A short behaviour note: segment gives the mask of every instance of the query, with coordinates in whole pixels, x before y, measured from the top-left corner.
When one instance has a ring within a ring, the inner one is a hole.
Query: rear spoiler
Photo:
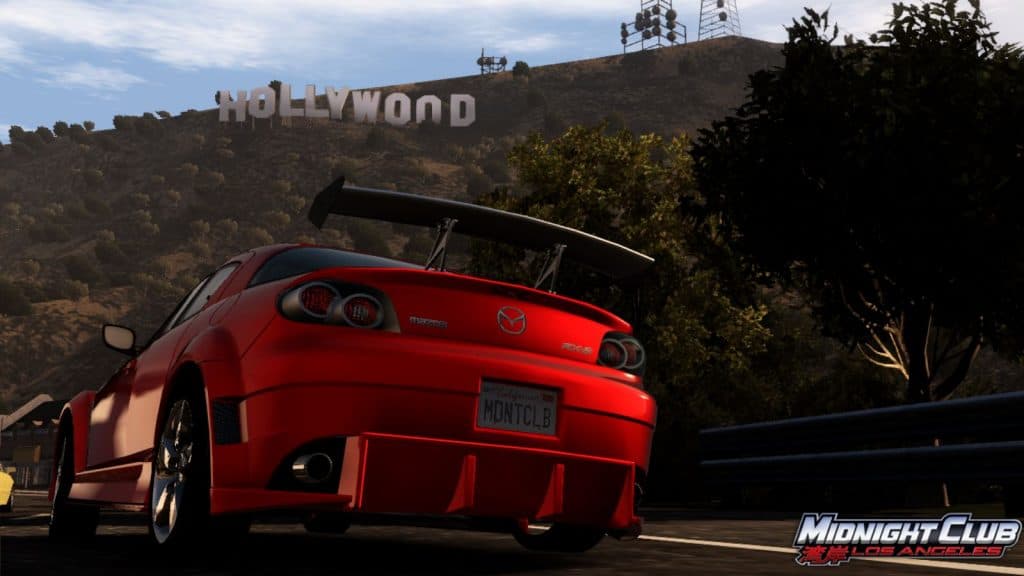
[[[454,200],[394,191],[366,188],[347,185],[341,176],[316,195],[308,215],[309,219],[320,230],[329,214],[337,214],[411,225],[438,227],[438,235],[427,265],[429,269],[440,257],[442,269],[447,238],[452,231],[540,252],[548,251],[548,262],[536,286],[550,278],[553,286],[560,260],[563,255],[613,279],[620,280],[640,275],[654,263],[653,258],[621,245],[578,230],[524,215]]]

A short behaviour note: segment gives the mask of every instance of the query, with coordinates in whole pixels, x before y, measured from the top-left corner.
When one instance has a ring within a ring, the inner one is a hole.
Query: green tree
[[[512,72],[514,78],[529,78],[530,74],[530,66],[524,61],[519,60],[515,63],[513,67]]]
[[[738,398],[764,398],[775,386],[762,383],[752,375],[752,360],[762,354],[770,335],[763,322],[764,308],[730,296],[744,291],[726,285],[698,248],[709,243],[696,219],[681,213],[679,191],[698,198],[692,179],[688,140],[682,137],[666,142],[652,134],[636,136],[625,130],[609,136],[603,127],[574,127],[550,142],[537,133],[511,150],[508,160],[518,176],[518,185],[510,190],[500,189],[481,196],[481,203],[570,226],[625,245],[654,257],[657,263],[643,279],[640,292],[612,284],[568,262],[564,262],[558,278],[558,292],[600,305],[632,321],[636,335],[645,344],[649,361],[644,383],[659,402],[659,427],[653,460],[663,489],[677,493],[684,477],[684,457],[698,427],[709,424],[708,415],[731,405]],[[540,266],[536,258],[532,267],[520,264],[528,255],[520,251],[487,244],[474,244],[471,271],[532,284]],[[760,402],[749,402],[750,410],[759,410]]]
[[[95,127],[95,123],[93,121],[87,120],[83,122],[83,126],[86,131],[91,132],[93,131]]]
[[[747,100],[734,115],[703,131],[694,152],[697,176],[710,213],[721,213],[737,249],[764,278],[801,289],[812,302],[825,333],[857,346],[872,363],[895,370],[905,382],[908,402],[947,399],[965,378],[976,354],[985,341],[1018,353],[1022,323],[1019,286],[1024,278],[1024,225],[1014,215],[1024,210],[1024,129],[1024,99],[1011,94],[1024,94],[1024,65],[1019,48],[997,44],[976,0],[969,10],[957,10],[957,0],[911,5],[895,4],[890,24],[867,43],[847,37],[846,46],[834,46],[839,27],[829,24],[828,13],[808,12],[790,28],[783,67],[753,74]]]

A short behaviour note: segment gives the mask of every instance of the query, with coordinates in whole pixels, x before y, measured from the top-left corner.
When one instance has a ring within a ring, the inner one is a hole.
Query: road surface
[[[676,511],[650,511],[642,539],[623,542],[608,538],[586,554],[535,553],[521,548],[510,535],[430,528],[353,526],[345,535],[308,535],[300,525],[275,521],[256,523],[250,536],[236,548],[211,557],[170,557],[157,553],[149,543],[145,525],[134,515],[107,513],[94,541],[85,548],[57,548],[46,540],[48,504],[44,495],[20,493],[13,513],[0,515],[0,576],[67,574],[79,576],[112,576],[146,574],[187,574],[193,576],[238,575],[323,576],[337,574],[408,574],[425,573],[502,575],[596,574],[629,575],[834,574],[838,576],[907,575],[1024,574],[1024,548],[1011,550],[1005,558],[988,562],[903,560],[899,563],[857,560],[837,568],[797,566],[791,544],[797,522],[795,518],[751,519],[720,512]]]

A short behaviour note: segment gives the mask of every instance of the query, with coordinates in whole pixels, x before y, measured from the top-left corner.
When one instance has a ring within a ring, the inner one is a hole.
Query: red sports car
[[[654,262],[650,257],[582,232],[521,215],[444,199],[347,186],[341,178],[317,195],[308,216],[320,228],[330,213],[438,227],[438,236],[426,266],[331,248],[305,245],[273,245],[235,256],[198,284],[147,342],[139,343],[131,329],[105,324],[104,343],[131,357],[99,390],[80,393],[63,410],[51,489],[50,537],[61,539],[85,538],[96,531],[100,506],[146,512],[154,541],[165,546],[201,535],[243,535],[254,511],[297,511],[310,531],[343,531],[352,521],[459,519],[474,527],[507,527],[526,548],[583,552],[605,536],[636,536],[642,523],[635,510],[648,464],[657,405],[643,389],[644,352],[627,322],[600,308],[540,288],[553,284],[563,255],[617,278],[636,277]],[[447,240],[453,231],[550,252],[546,267],[534,288],[444,271]],[[538,521],[549,527],[539,532],[530,526]]]

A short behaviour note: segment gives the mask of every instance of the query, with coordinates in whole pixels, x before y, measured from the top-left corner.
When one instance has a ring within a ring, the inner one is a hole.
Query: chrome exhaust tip
[[[330,476],[333,469],[333,461],[327,454],[320,452],[302,455],[295,459],[292,465],[292,472],[295,479],[301,482],[309,484],[317,484],[327,480]]]

